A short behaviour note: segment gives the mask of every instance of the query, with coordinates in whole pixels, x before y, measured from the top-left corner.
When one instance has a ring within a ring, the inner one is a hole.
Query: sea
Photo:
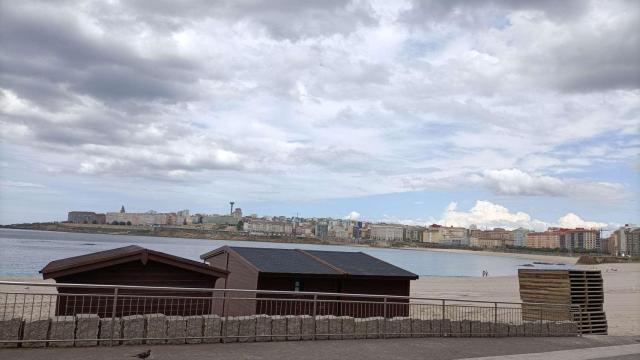
[[[538,260],[505,256],[494,256],[485,254],[403,249],[377,248],[358,246],[322,245],[298,243],[282,243],[201,239],[120,235],[75,233],[9,229],[0,229],[0,278],[21,277],[39,277],[39,272],[49,261],[130,245],[137,245],[151,249],[199,261],[202,254],[225,245],[247,247],[280,248],[292,248],[312,250],[329,250],[363,252],[422,276],[481,277],[483,270],[487,270],[490,276],[503,276],[516,275],[518,267],[545,266],[566,267],[564,264],[535,265]]]

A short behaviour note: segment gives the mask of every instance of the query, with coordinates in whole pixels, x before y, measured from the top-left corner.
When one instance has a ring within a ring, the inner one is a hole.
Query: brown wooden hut
[[[212,289],[216,286],[216,282],[227,277],[229,272],[195,261],[133,245],[104,251],[52,261],[41,270],[44,279],[55,279],[57,283],[176,287]],[[168,315],[194,315],[212,312],[211,291],[193,292],[170,290],[148,290],[119,288],[115,308],[117,316],[151,313],[162,313]],[[113,312],[114,290],[106,288],[80,288],[59,286],[55,311],[56,315],[72,315],[82,313],[98,314],[102,317],[111,316]]]
[[[224,246],[200,256],[210,265],[229,271],[229,276],[216,284],[216,288],[229,289],[267,290],[385,295],[410,296],[410,281],[417,279],[417,275],[361,252],[320,251],[314,250],[236,247]],[[249,293],[235,293],[227,292],[227,300],[217,302],[214,306],[216,312],[232,315],[269,314],[289,315],[293,314],[340,315],[359,317],[382,316],[390,317],[408,315],[408,299],[389,300],[385,306],[382,298],[319,296],[315,306],[310,295],[286,296],[279,294]],[[243,296],[246,300],[237,300]]]

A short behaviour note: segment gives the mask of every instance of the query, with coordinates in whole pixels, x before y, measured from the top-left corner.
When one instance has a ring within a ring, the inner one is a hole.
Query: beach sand
[[[607,318],[610,335],[640,335],[640,262],[631,264],[607,264],[583,266],[578,267],[586,269],[598,269],[602,271],[605,294],[604,306]],[[520,302],[518,276],[508,276],[481,278],[461,277],[433,277],[423,276],[418,280],[412,282],[411,289],[412,296],[420,297],[468,300]],[[613,267],[618,271],[606,271]]]
[[[608,323],[610,335],[640,335],[640,262],[631,264],[608,264],[580,266],[580,268],[601,270],[604,279],[605,299],[604,305]],[[423,276],[411,283],[411,295],[417,297],[440,298],[463,300],[473,300],[511,302],[520,302],[518,280],[517,276],[506,276],[482,278],[478,277],[437,277]],[[20,286],[0,285],[0,293],[14,292],[27,293],[55,293],[55,287]],[[5,278],[1,280],[43,282],[43,280],[35,278]],[[561,261],[545,256],[548,261]],[[610,271],[611,267],[618,271]]]

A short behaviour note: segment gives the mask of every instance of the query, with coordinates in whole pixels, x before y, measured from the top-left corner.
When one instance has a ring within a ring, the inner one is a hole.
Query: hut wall
[[[216,278],[208,275],[149,260],[146,265],[139,261],[135,261],[56,278],[56,282],[68,283],[122,285],[178,287],[215,288]],[[211,292],[150,291],[146,290],[119,289],[116,307],[116,316],[122,316],[151,313],[163,313],[167,315],[195,315],[211,312]],[[56,306],[56,315],[73,315],[81,313],[95,313],[102,317],[111,316],[113,309],[113,289],[77,288],[58,287],[59,296]]]

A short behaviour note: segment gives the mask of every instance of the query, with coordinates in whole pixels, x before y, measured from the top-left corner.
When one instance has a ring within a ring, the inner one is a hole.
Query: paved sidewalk
[[[640,359],[640,344],[632,344],[630,345],[619,345],[613,346],[566,350],[549,352],[508,355],[484,357],[468,358],[464,360],[581,360],[604,359]]]
[[[622,345],[640,344],[640,337],[589,336],[572,338],[418,338],[394,339],[278,342],[186,345],[124,346],[83,348],[9,349],[0,350],[0,359],[52,360],[57,359],[73,360],[132,359],[131,356],[148,349],[152,349],[152,360],[186,360],[209,359],[224,360],[249,359],[253,360],[268,359],[346,359],[350,360],[371,359],[399,359],[404,360],[419,359],[446,360],[520,354],[527,354],[513,359],[532,359],[533,353],[555,352],[566,350],[580,351],[584,349],[588,353],[600,352],[604,348],[636,349]],[[549,360],[554,359],[547,353],[540,359]],[[559,353],[560,357],[571,353]],[[580,360],[589,359],[583,356]]]

